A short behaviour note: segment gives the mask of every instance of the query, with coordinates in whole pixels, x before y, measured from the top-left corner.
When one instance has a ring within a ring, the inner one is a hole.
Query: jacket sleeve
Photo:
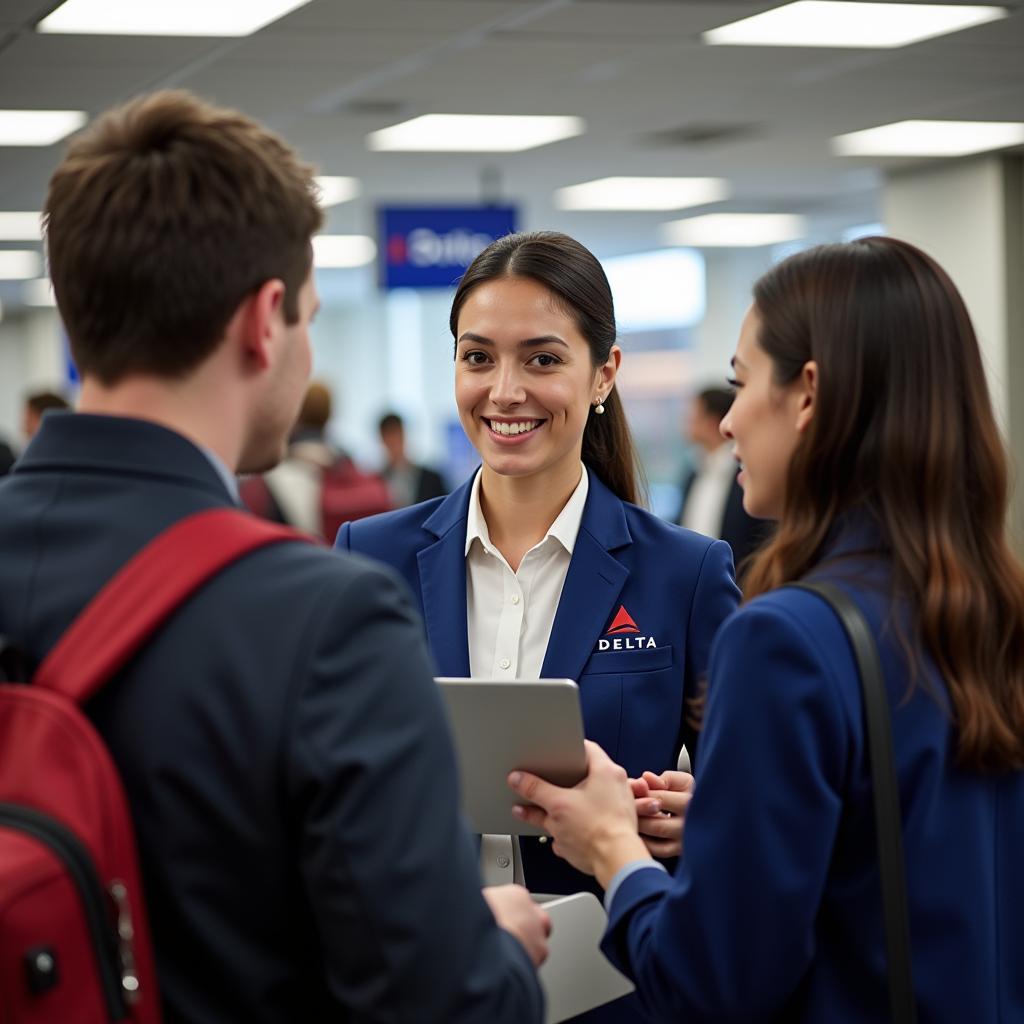
[[[722,624],[737,608],[741,596],[735,582],[731,549],[723,541],[716,541],[707,548],[699,570],[690,611],[687,630],[684,696],[691,700],[702,695],[707,678],[712,644]],[[693,760],[696,764],[697,732],[684,724],[681,728],[681,742],[685,742]],[[689,708],[684,706],[684,717]]]
[[[788,609],[755,603],[730,618],[714,644],[700,777],[687,817],[684,852],[674,877],[642,870],[625,879],[612,902],[603,950],[633,980],[652,1017],[697,1022],[727,1019],[774,1019],[797,988],[814,954],[816,921],[840,819],[852,733],[827,654],[816,637]]]
[[[330,990],[356,1021],[407,1024],[541,1021],[543,1008],[537,977],[521,944],[499,928],[481,895],[475,848],[461,820],[454,750],[417,621],[403,587],[390,575],[368,566],[322,606],[305,678],[298,684],[286,733],[287,785],[308,904],[321,940]]]

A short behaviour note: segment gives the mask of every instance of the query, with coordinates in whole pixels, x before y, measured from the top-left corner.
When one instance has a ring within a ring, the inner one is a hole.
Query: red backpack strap
[[[127,562],[80,613],[38,668],[32,681],[82,704],[121,669],[163,622],[210,578],[245,554],[273,543],[311,539],[286,527],[261,520],[236,508],[217,508],[190,515],[166,529]]]

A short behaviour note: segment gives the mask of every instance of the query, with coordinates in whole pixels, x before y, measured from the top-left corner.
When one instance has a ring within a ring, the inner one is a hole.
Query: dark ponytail
[[[605,364],[616,339],[613,299],[605,273],[596,257],[575,239],[561,233],[547,231],[512,234],[496,240],[479,254],[462,277],[452,304],[450,326],[453,338],[457,338],[458,317],[470,292],[480,284],[503,277],[530,278],[548,289],[573,318],[590,348],[592,362],[595,368]],[[583,439],[582,460],[621,500],[636,503],[639,495],[639,463],[621,400],[615,387],[604,399],[604,415],[598,415],[591,406]]]

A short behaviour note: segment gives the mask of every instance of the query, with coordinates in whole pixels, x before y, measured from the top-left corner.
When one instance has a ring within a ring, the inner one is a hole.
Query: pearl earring
[[[594,410],[595,414],[599,415],[603,415],[605,411],[605,407],[602,400],[600,396],[598,396],[595,401],[595,405]]]

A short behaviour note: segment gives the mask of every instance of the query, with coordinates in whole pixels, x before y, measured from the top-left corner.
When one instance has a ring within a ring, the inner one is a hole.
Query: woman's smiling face
[[[604,367],[594,368],[590,348],[570,313],[548,289],[530,278],[506,277],[484,282],[471,291],[458,315],[455,381],[455,396],[463,428],[487,467],[501,476],[528,477],[538,474],[568,472],[580,462],[583,435],[592,403],[610,390],[618,360],[618,349]]]

